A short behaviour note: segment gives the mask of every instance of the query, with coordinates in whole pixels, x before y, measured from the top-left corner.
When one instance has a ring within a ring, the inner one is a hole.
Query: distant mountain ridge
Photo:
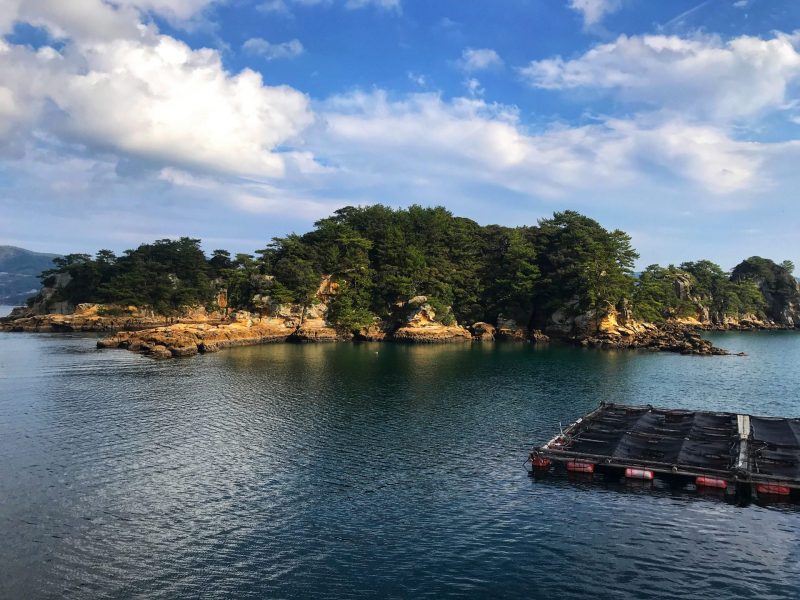
[[[0,245],[0,304],[11,305],[22,305],[28,297],[35,295],[41,286],[39,276],[41,272],[53,267],[53,259],[61,256],[57,254],[41,253],[13,246]]]

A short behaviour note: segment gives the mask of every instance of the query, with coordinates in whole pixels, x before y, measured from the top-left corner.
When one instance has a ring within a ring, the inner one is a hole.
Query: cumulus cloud
[[[503,61],[495,50],[486,48],[474,49],[476,48],[468,48],[463,50],[459,65],[464,71],[473,72],[499,67],[503,65]]]
[[[45,131],[68,142],[81,144],[98,152],[111,152],[156,165],[167,165],[257,177],[281,176],[285,167],[282,155],[274,151],[310,124],[313,118],[306,95],[286,86],[265,86],[259,73],[246,69],[234,75],[225,70],[217,50],[193,48],[142,23],[125,6],[113,7],[97,0],[76,0],[68,5],[42,0],[43,11],[31,16],[21,8],[15,19],[43,26],[67,41],[60,50],[46,46],[37,50],[0,41],[0,143],[7,151],[25,146],[21,139],[33,129]],[[97,9],[97,15],[106,15],[89,29],[81,21],[82,9]],[[205,3],[196,1],[173,4],[180,16]],[[115,28],[115,37],[110,40],[97,24],[105,20]],[[151,0],[142,4],[154,9],[167,2]],[[123,27],[133,17],[132,28]]]
[[[293,39],[287,42],[277,43],[272,43],[262,38],[249,38],[243,45],[243,49],[248,53],[260,56],[267,60],[272,60],[284,58],[293,58],[301,55],[304,51],[303,46],[299,40]]]
[[[141,14],[146,13],[157,15],[177,25],[189,21],[219,0],[116,0],[109,2],[102,0],[25,0],[0,0],[0,34],[10,32],[15,20],[46,28],[56,37],[71,37],[83,39],[112,39],[122,37],[135,37],[142,31]]]
[[[384,91],[369,94],[356,93],[331,99],[322,114],[327,128],[318,152],[362,173],[366,181],[375,173],[408,181],[458,180],[462,185],[487,184],[524,194],[555,196],[580,189],[615,188],[656,177],[660,171],[705,190],[722,194],[747,189],[755,180],[760,160],[758,146],[736,141],[716,127],[692,125],[682,121],[641,118],[630,120],[610,120],[578,127],[551,127],[535,134],[525,130],[514,107],[488,103],[480,99],[459,98],[448,102],[435,94],[416,94],[392,101]]]
[[[563,90],[580,88],[610,91],[624,100],[679,111],[685,114],[723,120],[753,117],[767,110],[779,108],[786,103],[788,86],[800,79],[800,54],[795,47],[796,38],[783,34],[777,34],[770,39],[742,36],[726,41],[714,36],[702,36],[690,39],[664,35],[621,36],[613,42],[599,45],[574,60],[565,60],[560,57],[532,62],[520,71],[531,85],[542,89]]]
[[[584,27],[591,27],[600,23],[605,16],[618,10],[621,4],[621,0],[569,0],[568,7],[581,14],[584,22]]]

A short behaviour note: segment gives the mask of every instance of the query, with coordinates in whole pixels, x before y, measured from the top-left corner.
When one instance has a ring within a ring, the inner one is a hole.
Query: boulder
[[[533,330],[530,335],[530,341],[534,343],[539,344],[547,343],[550,341],[550,337],[542,332],[541,330]]]
[[[495,334],[495,338],[499,340],[514,341],[525,341],[528,337],[527,329],[517,324],[516,320],[505,318],[499,315],[497,322],[497,326]]]
[[[495,338],[495,327],[485,322],[476,322],[468,328],[474,339],[484,341],[493,341]]]
[[[354,339],[361,341],[384,341],[391,336],[390,329],[384,324],[374,324],[367,327],[362,328],[355,334]]]

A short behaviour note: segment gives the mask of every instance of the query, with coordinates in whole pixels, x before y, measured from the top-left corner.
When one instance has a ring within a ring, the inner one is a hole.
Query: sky
[[[752,254],[800,263],[800,94],[800,2],[789,0],[112,0],[0,0],[0,242],[45,252],[119,251],[164,237],[201,237],[205,248],[249,252],[265,246],[272,237],[306,230],[341,206],[373,204],[441,206],[483,224],[524,225],[569,208],[628,232],[641,256],[638,267],[708,258],[728,269]]]

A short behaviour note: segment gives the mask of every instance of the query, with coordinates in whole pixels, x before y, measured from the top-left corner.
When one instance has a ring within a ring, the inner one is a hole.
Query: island
[[[727,354],[700,335],[703,330],[794,329],[800,327],[800,289],[791,263],[750,256],[728,272],[707,259],[667,266],[651,265],[637,274],[633,267],[638,255],[625,231],[604,229],[597,221],[573,211],[558,212],[532,226],[481,225],[443,209],[412,206],[404,210],[376,205],[343,208],[316,223],[312,231],[277,238],[252,254],[235,254],[219,249],[206,256],[197,238],[161,239],[117,255],[109,250],[54,258],[54,267],[42,273],[42,290],[0,323],[5,331],[90,331],[111,333],[97,342],[100,348],[123,348],[157,358],[188,356],[234,346],[273,342],[388,341],[413,343],[519,341],[542,343],[553,341],[610,349],[634,348],[689,354]]]

